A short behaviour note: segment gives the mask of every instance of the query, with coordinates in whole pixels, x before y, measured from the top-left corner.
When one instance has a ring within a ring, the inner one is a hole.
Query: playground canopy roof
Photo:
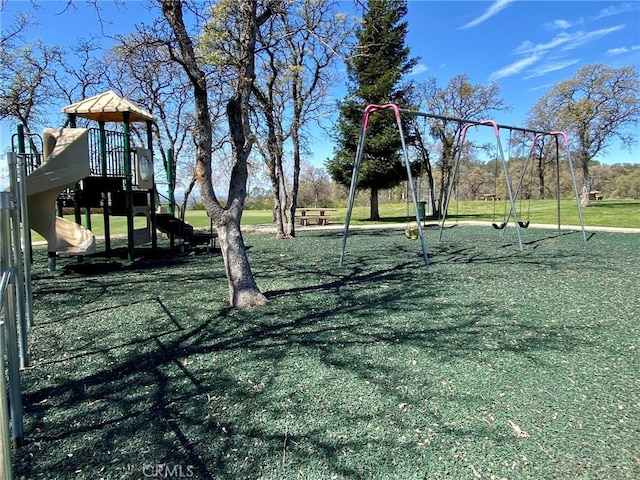
[[[115,122],[122,122],[124,112],[130,113],[130,122],[140,122],[153,121],[154,117],[148,112],[142,109],[131,102],[121,97],[113,91],[110,90],[94,96],[80,101],[63,108],[62,112],[66,114],[74,114],[81,117],[96,121]]]

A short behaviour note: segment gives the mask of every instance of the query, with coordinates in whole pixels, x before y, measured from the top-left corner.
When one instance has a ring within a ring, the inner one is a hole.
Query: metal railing
[[[5,359],[4,344],[5,344],[4,331],[5,321],[0,321],[0,423],[0,478],[5,479],[13,479],[12,471],[10,429],[10,420],[9,407],[7,397],[4,393],[7,389],[5,374]],[[0,282],[0,312],[4,315],[6,306],[9,300],[7,294],[11,276],[10,271],[5,271],[1,273]]]
[[[2,317],[0,332],[0,417],[0,478],[12,479],[11,460],[11,444],[16,447],[20,446],[24,440],[23,412],[20,369],[28,366],[27,329],[33,322],[32,294],[31,287],[29,223],[26,206],[26,175],[28,155],[11,152],[7,154],[10,184],[9,189],[0,193],[0,313]]]

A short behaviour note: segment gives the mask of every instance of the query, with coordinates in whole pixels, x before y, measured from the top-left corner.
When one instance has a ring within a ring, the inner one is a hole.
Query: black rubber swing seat
[[[525,229],[529,227],[530,223],[530,222],[528,219],[526,222],[518,221],[518,223],[521,228],[525,228]]]
[[[505,228],[507,224],[506,222],[503,222],[499,224],[497,223],[492,223],[493,228],[496,229],[501,230]]]

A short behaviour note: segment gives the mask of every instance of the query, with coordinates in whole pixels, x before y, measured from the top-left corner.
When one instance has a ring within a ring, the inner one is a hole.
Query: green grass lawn
[[[640,228],[640,201],[632,200],[605,200],[597,202],[592,202],[590,207],[583,209],[585,225],[590,226]],[[504,218],[507,205],[503,202],[468,201],[451,204],[448,217],[451,221],[477,220],[491,222],[495,221],[500,222]],[[533,200],[530,205],[526,202],[517,205],[518,213],[523,219],[530,219],[531,223],[557,224],[557,203],[553,200]],[[381,220],[373,223],[407,223],[415,216],[412,204],[408,209],[406,204],[381,204],[380,209]],[[271,224],[273,216],[271,210],[247,210],[243,212],[242,224],[247,226],[256,225]],[[561,200],[561,224],[566,225],[580,225],[575,200]],[[186,216],[187,222],[197,228],[209,228],[210,220],[204,210],[188,210]],[[369,215],[369,207],[354,207],[351,224],[356,225],[372,224],[367,219]],[[126,235],[126,217],[110,217],[111,236]],[[96,237],[104,237],[104,222],[101,214],[93,214],[91,218],[91,229]],[[346,215],[346,208],[338,208],[333,223],[344,223]],[[135,228],[144,228],[144,218],[135,218]],[[32,231],[33,241],[42,241],[43,237]],[[86,220],[82,217],[83,225]]]
[[[525,251],[518,252],[512,235],[504,236],[490,228],[459,226],[447,230],[439,243],[436,230],[426,229],[431,266],[422,265],[418,242],[407,240],[400,230],[356,230],[349,236],[344,268],[337,267],[342,232],[323,229],[300,232],[296,239],[277,241],[272,235],[246,234],[248,252],[258,284],[269,299],[267,306],[239,311],[227,308],[228,288],[220,255],[143,250],[131,265],[124,254],[59,261],[59,271],[47,272],[46,251],[37,249],[33,271],[36,325],[28,332],[32,365],[23,372],[26,445],[14,454],[16,479],[143,479],[157,470],[200,479],[640,479],[640,261],[640,234],[594,233],[586,243],[576,232],[555,236],[544,230],[524,231]]]
[[[588,208],[582,208],[585,224],[591,226],[640,228],[640,200],[605,200],[591,203]],[[450,204],[448,219],[453,220],[503,221],[509,206],[503,202],[468,201]],[[518,215],[525,220],[529,219],[532,223],[557,224],[558,215],[557,202],[553,200],[536,200],[529,203],[523,202],[516,205]],[[375,223],[406,223],[408,217],[415,216],[413,206],[404,204],[381,204],[380,209],[381,220]],[[575,200],[562,200],[560,206],[560,217],[562,225],[580,225]],[[243,213],[243,225],[268,224],[272,223],[272,212],[268,210],[248,210]],[[352,225],[369,224],[369,206],[355,207],[352,216]],[[187,221],[198,227],[208,226],[209,220],[204,211],[187,211]],[[335,223],[343,223],[346,216],[346,208],[339,208],[335,214]]]

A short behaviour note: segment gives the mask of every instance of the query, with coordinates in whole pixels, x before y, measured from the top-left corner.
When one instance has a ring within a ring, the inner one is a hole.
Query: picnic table
[[[494,193],[490,193],[482,195],[482,199],[485,201],[500,201],[500,196]]]
[[[308,226],[311,221],[318,225],[327,225],[330,219],[335,217],[326,213],[330,212],[334,212],[337,210],[334,208],[322,208],[324,207],[316,208],[300,207],[296,209],[296,216],[295,218],[299,220],[301,226]]]

